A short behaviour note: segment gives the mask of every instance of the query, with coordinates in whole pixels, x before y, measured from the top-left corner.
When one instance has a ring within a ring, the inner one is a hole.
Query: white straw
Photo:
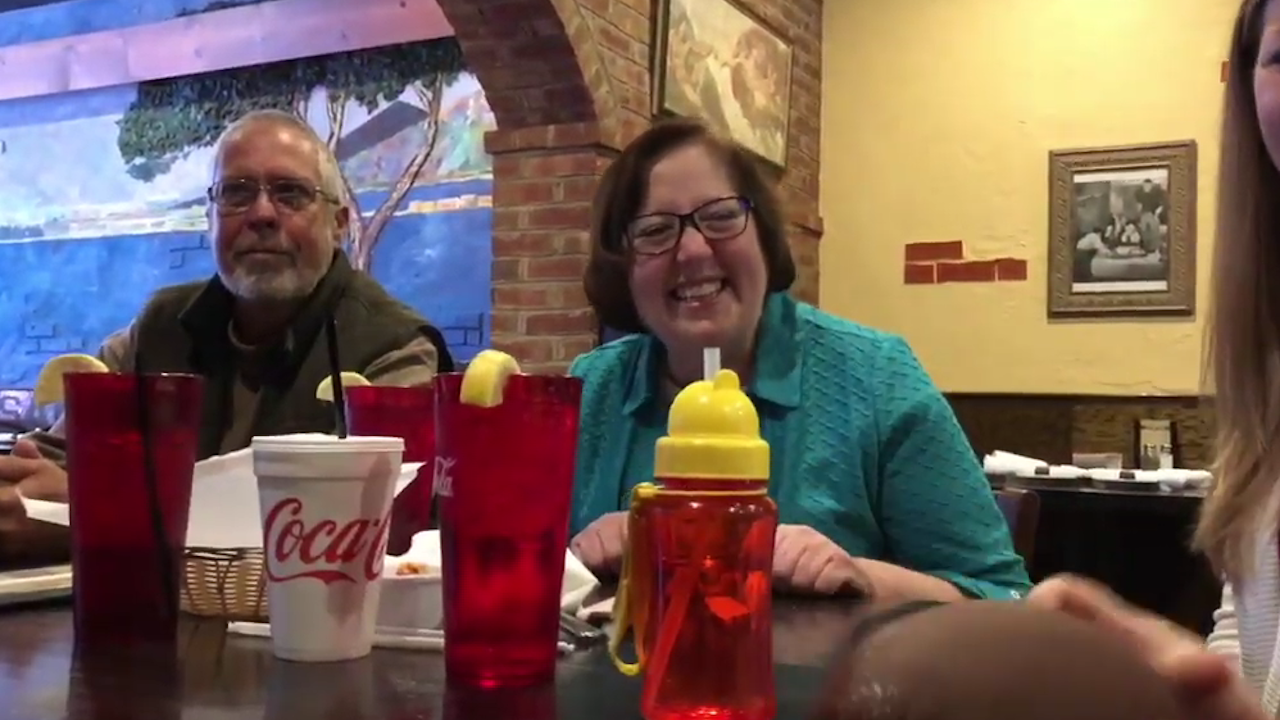
[[[703,355],[703,369],[704,379],[712,382],[721,368],[721,360],[720,349],[716,347],[704,348]]]

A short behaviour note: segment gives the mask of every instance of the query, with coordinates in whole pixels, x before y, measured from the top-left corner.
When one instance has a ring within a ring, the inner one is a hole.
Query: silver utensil
[[[607,640],[607,635],[603,630],[579,619],[570,613],[562,612],[560,616],[560,627],[563,633],[567,635],[574,647],[580,649],[591,647]]]

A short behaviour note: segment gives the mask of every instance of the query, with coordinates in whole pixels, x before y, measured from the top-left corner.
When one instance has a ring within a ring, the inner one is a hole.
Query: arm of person
[[[1234,592],[1231,583],[1224,584],[1220,606],[1213,614],[1214,626],[1206,641],[1207,648],[1213,652],[1230,658],[1239,670],[1240,664],[1240,644],[1238,620],[1235,608]]]
[[[430,384],[436,375],[438,364],[438,353],[435,347],[426,336],[416,336],[406,344],[389,352],[373,361],[362,374],[374,385],[410,387]]]
[[[878,574],[886,582],[904,585],[935,599],[953,594],[941,584],[948,585],[967,598],[1012,599],[1022,597],[1032,587],[1023,561],[1014,550],[1011,533],[973,451],[948,404],[904,340],[892,336],[881,342],[874,372],[876,387],[876,421],[879,437],[878,516],[886,544],[888,562],[862,561],[873,582]]]
[[[5,565],[32,566],[65,562],[69,559],[69,531],[63,527],[31,520],[20,515],[16,525],[0,535],[0,563]],[[41,478],[48,477],[49,481],[40,485],[55,484],[62,487],[44,487],[41,493],[54,497],[66,495],[64,417],[60,417],[49,430],[38,430],[24,435],[22,439],[34,443],[42,458],[55,464],[60,471],[55,478],[52,473],[41,473]],[[136,335],[134,324],[109,335],[100,347],[97,356],[112,372],[128,372],[132,370]]]

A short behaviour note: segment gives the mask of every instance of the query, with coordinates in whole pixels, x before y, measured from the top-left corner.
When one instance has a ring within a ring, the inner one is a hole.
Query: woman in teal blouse
[[[746,150],[717,138],[695,121],[679,120],[657,124],[634,141],[606,172],[596,198],[591,255],[585,281],[586,293],[604,324],[633,334],[578,357],[570,372],[585,380],[572,523],[573,551],[596,572],[617,571],[625,541],[625,511],[631,487],[652,478],[655,441],[665,433],[667,413],[676,391],[700,375],[703,348],[720,347],[723,365],[739,372],[760,414],[762,434],[772,448],[771,493],[781,512],[775,558],[775,583],[786,589],[825,593],[857,588],[878,594],[941,599],[1019,597],[1031,586],[994,497],[950,408],[903,340],[828,314],[785,294],[795,279],[780,202]]]

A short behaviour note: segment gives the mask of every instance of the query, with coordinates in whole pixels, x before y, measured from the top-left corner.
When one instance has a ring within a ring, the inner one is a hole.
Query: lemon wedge
[[[109,367],[95,356],[85,354],[74,353],[56,356],[48,361],[41,369],[34,390],[34,402],[39,406],[60,403],[65,401],[63,376],[70,373],[110,373]]]
[[[520,368],[516,360],[509,354],[495,350],[483,350],[468,365],[462,379],[460,390],[460,401],[464,404],[488,408],[501,404],[506,383],[509,377],[520,373]]]
[[[359,373],[351,371],[345,371],[340,374],[340,383],[344,387],[368,386],[372,384],[369,380]],[[316,391],[316,398],[322,401],[332,403],[334,400],[334,390],[331,376],[326,376],[318,385]]]

